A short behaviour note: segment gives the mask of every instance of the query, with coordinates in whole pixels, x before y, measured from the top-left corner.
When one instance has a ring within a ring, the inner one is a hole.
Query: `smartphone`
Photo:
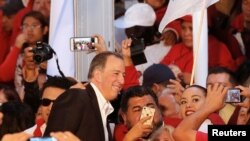
[[[144,53],[145,45],[144,40],[143,38],[139,39],[133,39],[132,37],[132,44],[130,48],[131,54],[131,58],[134,65],[139,65],[147,62],[147,61],[146,57]]]
[[[240,95],[241,91],[240,89],[234,88],[229,88],[226,95],[226,99],[225,102],[228,103],[241,103],[243,101],[243,97]]]
[[[144,106],[141,113],[140,119],[142,119],[142,118],[150,116],[151,118],[144,123],[144,124],[148,125],[152,125],[152,122],[154,117],[155,109],[150,107]]]
[[[51,137],[33,137],[28,140],[30,141],[57,141],[55,138]]]
[[[96,50],[95,46],[93,45],[96,43],[98,43],[98,39],[95,37],[72,37],[70,40],[70,50],[73,51],[92,51]]]

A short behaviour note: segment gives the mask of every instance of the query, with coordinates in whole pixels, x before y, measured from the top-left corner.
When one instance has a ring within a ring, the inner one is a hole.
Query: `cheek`
[[[199,110],[202,105],[203,105],[204,101],[205,100],[202,100],[194,104],[194,106],[197,112],[198,108]]]
[[[185,111],[186,109],[184,105],[180,105],[180,110],[182,117],[185,117]]]
[[[128,118],[129,121],[132,126],[134,126],[140,119],[140,113],[134,113],[133,115],[129,115],[127,116],[131,118]]]

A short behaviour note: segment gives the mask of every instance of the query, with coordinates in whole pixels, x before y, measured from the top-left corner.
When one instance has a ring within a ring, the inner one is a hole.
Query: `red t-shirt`
[[[195,141],[208,141],[208,135],[205,133],[198,131],[197,130],[196,137]]]

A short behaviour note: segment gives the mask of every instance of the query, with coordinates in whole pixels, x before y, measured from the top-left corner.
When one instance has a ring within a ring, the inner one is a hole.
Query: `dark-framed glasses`
[[[42,100],[41,98],[41,105],[44,106],[48,106],[52,103],[50,102],[53,102],[56,100],[52,100],[47,98],[43,98]]]
[[[41,26],[41,24],[35,24],[31,25],[23,24],[21,27],[22,30],[25,30],[29,28],[32,30],[37,29],[35,28],[40,28]]]

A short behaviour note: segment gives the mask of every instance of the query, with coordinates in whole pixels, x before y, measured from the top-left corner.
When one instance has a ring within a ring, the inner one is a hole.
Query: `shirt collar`
[[[105,116],[107,116],[113,112],[114,110],[114,109],[109,101],[106,100],[100,91],[96,86],[95,84],[91,82],[90,84],[93,88],[96,94],[100,110],[105,112]]]

